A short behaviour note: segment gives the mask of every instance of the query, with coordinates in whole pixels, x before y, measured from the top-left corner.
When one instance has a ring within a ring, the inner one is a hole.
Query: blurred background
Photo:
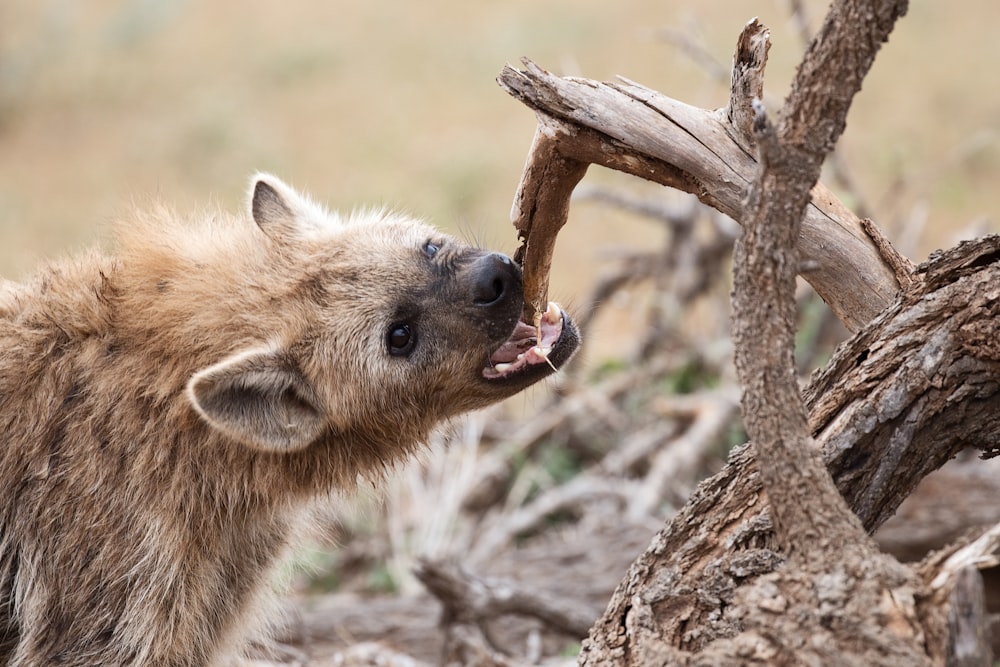
[[[739,30],[755,15],[773,31],[765,89],[772,109],[781,103],[804,45],[826,11],[825,2],[781,0],[470,2],[449,1],[263,0],[4,0],[0,7],[0,277],[18,280],[41,260],[109,239],[109,223],[134,202],[160,199],[183,211],[213,206],[241,211],[250,175],[270,171],[336,209],[383,203],[423,217],[458,235],[510,253],[517,247],[508,212],[535,127],[534,114],[503,92],[494,81],[502,66],[527,57],[555,73],[605,80],[621,75],[696,106],[718,108],[727,102],[729,64]],[[559,240],[550,295],[574,307],[588,326],[582,365],[499,410],[463,421],[441,436],[421,462],[400,472],[382,498],[356,498],[329,517],[337,545],[301,555],[310,575],[295,579],[303,613],[284,638],[286,664],[302,664],[372,638],[427,661],[440,654],[439,603],[412,576],[418,558],[459,559],[464,567],[567,600],[596,617],[624,569],[701,478],[722,466],[728,448],[743,441],[728,342],[729,251],[733,225],[691,205],[688,197],[592,166]],[[850,207],[877,220],[902,252],[919,262],[933,249],[1000,229],[1000,92],[994,63],[1000,2],[973,0],[957,5],[915,0],[880,54],[851,111],[835,164],[825,179]],[[495,630],[521,654],[573,657],[582,635],[523,620]],[[847,334],[803,290],[800,362],[804,376]],[[913,524],[895,527],[896,552],[915,559],[948,535],[912,545]],[[962,518],[942,505],[940,492],[929,501],[951,531],[997,517]],[[996,474],[982,477],[983,507],[996,507]],[[974,488],[968,478],[941,488]]]
[[[676,43],[678,36],[702,47],[707,55],[727,67],[741,26],[755,15],[773,30],[766,90],[781,101],[803,46],[787,0],[674,2],[578,0],[488,3],[429,0],[420,3],[351,1],[7,0],[0,5],[0,275],[16,279],[42,258],[107,237],[106,223],[131,200],[159,197],[183,210],[214,202],[227,209],[241,208],[248,177],[256,170],[270,170],[337,209],[384,202],[505,250],[516,246],[507,215],[534,127],[533,114],[500,90],[494,80],[503,65],[527,56],[554,72],[604,80],[621,75],[703,108],[724,105],[727,88]],[[930,0],[917,0],[883,49],[852,110],[841,148],[872,214],[916,260],[970,226],[994,230],[998,205],[1000,86],[990,80],[1000,6],[990,0],[971,0],[958,10]],[[553,293],[565,301],[580,297],[595,269],[596,249],[661,233],[655,227],[620,219],[604,208],[580,204],[573,213],[570,231],[561,238]],[[803,2],[814,29],[825,11],[825,2]],[[618,177],[593,168],[589,181],[618,183]],[[927,225],[913,228],[915,210]]]

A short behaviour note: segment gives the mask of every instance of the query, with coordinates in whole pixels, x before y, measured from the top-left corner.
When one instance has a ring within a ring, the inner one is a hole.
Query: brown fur
[[[213,665],[238,652],[276,563],[297,538],[308,503],[408,455],[442,419],[507,397],[550,372],[539,365],[505,381],[485,381],[481,372],[492,351],[507,338],[521,308],[520,275],[483,251],[471,249],[410,218],[370,212],[342,219],[329,215],[270,176],[256,179],[249,218],[218,215],[186,223],[164,208],[134,215],[118,229],[118,250],[114,255],[89,254],[45,268],[26,284],[0,283],[0,423],[6,439],[0,453],[0,665]],[[468,296],[483,272],[496,270],[510,294],[489,307]],[[398,322],[411,325],[417,341],[408,355],[387,352],[387,334]],[[561,364],[577,345],[568,319],[566,340],[552,357]],[[428,240],[442,247],[432,258]]]

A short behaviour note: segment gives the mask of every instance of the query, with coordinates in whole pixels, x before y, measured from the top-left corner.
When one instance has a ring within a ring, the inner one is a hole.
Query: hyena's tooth
[[[546,313],[546,318],[548,322],[553,323],[559,322],[562,318],[562,312],[559,306],[554,302],[549,302]]]

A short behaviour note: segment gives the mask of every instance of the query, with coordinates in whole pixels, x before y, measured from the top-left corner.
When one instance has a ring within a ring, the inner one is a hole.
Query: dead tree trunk
[[[544,304],[546,254],[566,214],[566,198],[589,163],[601,164],[691,192],[746,225],[737,263],[734,330],[747,426],[755,444],[736,449],[725,469],[702,485],[634,563],[584,646],[581,664],[988,664],[979,576],[968,567],[997,561],[998,529],[912,569],[879,554],[866,536],[890,516],[921,478],[968,446],[990,455],[1000,452],[1000,286],[1000,237],[987,238],[936,255],[911,274],[909,261],[896,255],[874,227],[855,218],[815,181],[823,158],[838,138],[852,97],[906,2],[841,0],[835,4],[803,62],[777,128],[750,102],[761,93],[767,30],[752,21],[739,40],[729,107],[720,113],[695,109],[632,83],[608,84],[556,77],[528,63],[526,71],[503,70],[500,84],[539,113],[539,127],[513,213],[527,259],[525,285]],[[791,287],[799,269],[855,335],[814,378],[800,401],[791,360]]]

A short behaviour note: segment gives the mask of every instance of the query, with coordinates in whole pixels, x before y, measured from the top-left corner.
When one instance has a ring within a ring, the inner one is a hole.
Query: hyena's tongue
[[[563,321],[561,308],[555,302],[550,302],[546,311],[541,317],[539,329],[523,321],[518,322],[510,338],[490,356],[490,365],[483,369],[483,376],[489,378],[500,378],[511,374],[528,365],[548,362],[548,355],[562,334]]]

